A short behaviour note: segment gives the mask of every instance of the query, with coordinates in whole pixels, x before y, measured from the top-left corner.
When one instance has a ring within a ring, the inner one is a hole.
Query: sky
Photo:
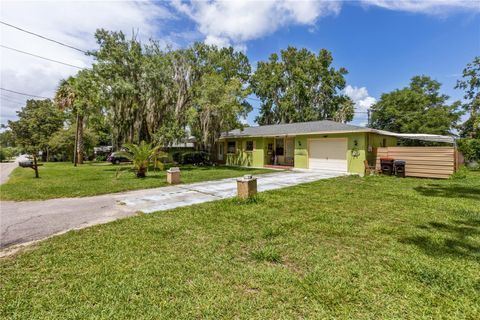
[[[357,114],[351,124],[366,125],[366,110],[385,93],[407,86],[412,76],[425,74],[442,83],[442,92],[450,96],[452,101],[462,99],[462,92],[453,88],[465,66],[480,54],[480,0],[460,1],[453,0],[403,1],[373,0],[345,1],[232,1],[4,1],[0,1],[0,21],[44,36],[83,50],[96,49],[94,34],[96,29],[121,30],[130,36],[134,29],[145,43],[150,37],[175,48],[185,47],[196,41],[222,46],[231,46],[246,53],[253,67],[260,61],[289,46],[303,47],[317,53],[324,47],[333,53],[335,67],[345,67],[349,72],[344,93],[354,100]],[[0,23],[0,88],[43,97],[52,97],[60,80],[76,73],[81,68],[88,68],[93,60],[81,52],[42,39]],[[0,124],[16,118],[16,113],[29,97],[4,90],[0,90]],[[19,50],[72,65],[68,66],[31,56],[11,49]],[[252,126],[258,113],[255,108],[245,121]],[[260,102],[249,100],[257,108]]]

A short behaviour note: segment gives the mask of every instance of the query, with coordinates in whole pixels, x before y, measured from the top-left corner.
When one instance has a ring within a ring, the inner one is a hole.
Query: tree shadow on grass
[[[409,237],[404,237],[399,241],[402,243],[416,246],[428,255],[438,257],[448,256],[457,258],[473,260],[480,262],[480,245],[471,238],[480,237],[480,219],[476,218],[463,220],[454,220],[449,224],[432,221],[425,225],[419,225],[418,228],[429,231],[430,235],[421,235]]]
[[[433,184],[429,184],[425,186],[421,186],[414,188],[414,190],[425,196],[441,197],[452,198],[467,198],[476,200],[480,200],[480,187],[467,187],[460,185],[449,185]]]

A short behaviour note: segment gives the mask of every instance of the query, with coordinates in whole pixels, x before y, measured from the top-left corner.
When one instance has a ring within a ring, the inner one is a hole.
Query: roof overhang
[[[256,135],[225,135],[220,137],[219,140],[222,140],[232,138],[248,138],[269,137],[279,137],[288,136],[309,135],[321,135],[336,134],[353,133],[357,133],[372,132],[373,129],[366,128],[365,130],[344,130],[328,131],[312,132],[304,133],[306,132],[300,133],[293,133],[283,134],[285,133],[278,134],[274,134],[266,135],[262,134]]]
[[[444,143],[455,144],[455,138],[451,136],[429,134],[405,133],[397,133],[369,128],[365,128],[364,130],[326,131],[302,133],[275,134],[265,135],[225,135],[220,137],[219,140],[222,140],[234,138],[248,138],[271,137],[277,137],[305,135],[325,135],[334,134],[357,133],[372,133],[381,135],[392,136],[399,138],[432,142],[437,142]]]

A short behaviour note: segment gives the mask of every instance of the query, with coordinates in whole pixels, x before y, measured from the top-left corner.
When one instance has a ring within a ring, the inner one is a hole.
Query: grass
[[[0,199],[20,201],[31,200],[42,200],[54,198],[90,196],[125,191],[166,186],[166,172],[149,170],[145,179],[136,178],[134,173],[131,169],[131,165],[114,165],[107,163],[88,163],[75,167],[70,163],[46,163],[40,167],[40,178],[35,180],[33,170],[26,168],[18,168],[13,171],[7,183],[0,186]],[[187,183],[236,177],[246,174],[259,174],[273,171],[266,169],[252,169],[236,167],[213,166],[182,166],[181,171],[182,182]]]
[[[346,177],[306,184],[259,194],[253,201],[225,200],[133,217],[51,238],[27,251],[0,261],[2,289],[0,293],[0,317],[4,319],[126,319],[178,319],[203,318],[220,319],[300,319],[304,318],[379,319],[479,319],[480,309],[480,172],[468,174],[464,179],[438,180],[385,177]]]

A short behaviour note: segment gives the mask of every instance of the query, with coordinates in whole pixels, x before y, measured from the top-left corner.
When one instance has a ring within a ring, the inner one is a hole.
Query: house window
[[[386,138],[383,138],[382,145],[382,147],[387,147],[387,142]]]
[[[253,141],[246,141],[246,146],[245,150],[248,151],[253,151],[254,148]]]
[[[276,139],[275,154],[279,156],[283,156],[284,154],[284,139]]]
[[[236,151],[236,142],[234,141],[229,141],[227,145],[227,153],[235,153]]]

